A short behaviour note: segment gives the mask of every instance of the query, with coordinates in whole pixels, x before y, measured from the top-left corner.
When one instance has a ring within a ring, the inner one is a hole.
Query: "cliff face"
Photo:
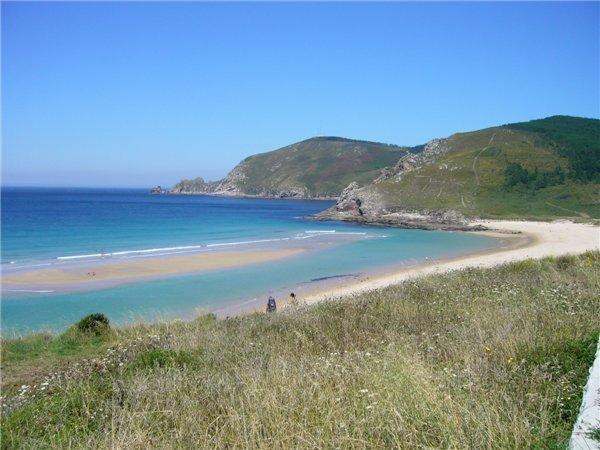
[[[419,150],[372,142],[332,137],[319,137],[296,143],[271,152],[250,156],[240,163],[222,180],[215,182],[206,182],[200,178],[180,182],[170,192],[176,194],[207,194],[229,196],[250,196],[274,198],[336,198],[349,183],[354,181],[362,185],[372,182],[384,167],[395,164],[400,157]]]

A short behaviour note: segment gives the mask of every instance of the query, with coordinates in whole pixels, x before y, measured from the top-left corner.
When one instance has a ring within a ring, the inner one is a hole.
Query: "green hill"
[[[555,116],[544,119],[512,124],[471,132],[455,134],[448,138],[434,141],[436,145],[428,144],[420,155],[406,157],[376,183],[355,192],[348,196],[361,203],[361,210],[376,214],[404,211],[454,211],[467,217],[508,218],[536,218],[541,219],[561,217],[588,218],[600,218],[600,120],[561,116]],[[346,210],[346,216],[356,215],[357,208],[352,209],[346,205],[337,206],[337,210]]]
[[[354,140],[336,137],[316,137],[287,146],[277,150],[248,157],[232,170],[225,179],[214,183],[197,182],[184,180],[173,188],[173,193],[212,193],[224,195],[247,195],[267,197],[337,197],[350,182],[355,181],[362,185],[369,183],[378,176],[382,168],[396,163],[398,159],[410,151],[415,152],[419,151],[419,147],[411,148],[366,141]]]

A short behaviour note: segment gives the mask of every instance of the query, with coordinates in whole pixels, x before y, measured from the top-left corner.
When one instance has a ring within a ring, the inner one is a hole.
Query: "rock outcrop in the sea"
[[[150,193],[156,195],[161,194],[165,194],[166,192],[166,190],[159,185],[157,185],[151,189]]]
[[[394,207],[390,207],[385,197],[385,193],[378,189],[378,183],[385,180],[400,180],[404,174],[431,163],[449,150],[445,139],[434,139],[426,144],[423,151],[417,154],[409,154],[401,158],[395,166],[383,169],[381,175],[372,184],[361,188],[356,182],[350,183],[342,192],[334,206],[314,217],[321,220],[336,220],[357,222],[366,224],[392,226],[405,228],[456,230],[466,230],[470,231],[485,229],[481,226],[469,226],[469,221],[459,212],[452,210],[412,210]]]
[[[357,183],[353,182],[343,191],[335,205],[327,210],[315,215],[316,220],[336,220],[354,222],[373,225],[393,226],[403,228],[430,229],[472,231],[482,230],[486,227],[469,225],[469,220],[460,213],[453,210],[420,210],[392,209],[386,206],[384,195],[374,186],[370,185],[360,188]]]
[[[379,191],[372,189],[368,186],[362,188],[355,182],[353,182],[345,188],[338,199],[335,206],[328,211],[332,210],[340,216],[355,217],[368,217],[380,215],[384,208],[384,203],[382,195]]]

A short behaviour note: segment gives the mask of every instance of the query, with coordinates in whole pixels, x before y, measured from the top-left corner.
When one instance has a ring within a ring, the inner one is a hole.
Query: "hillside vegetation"
[[[389,178],[369,187],[372,192],[384,197],[384,207],[389,210],[455,210],[468,217],[551,218],[559,217],[600,218],[600,120],[560,116],[551,118],[496,127],[473,132],[456,134],[444,140],[448,150],[433,161],[411,171]]]
[[[350,182],[355,181],[362,185],[370,183],[378,176],[382,168],[396,163],[398,159],[409,151],[417,151],[421,148],[405,148],[387,144],[334,137],[318,137],[296,143],[277,150],[248,157],[232,170],[226,178],[218,182],[206,183],[202,179],[184,180],[173,188],[174,193],[204,192],[228,195],[251,195],[269,197],[336,197]]]
[[[568,159],[570,168],[570,177],[576,180],[600,182],[600,121],[593,119],[589,119],[565,116],[555,116],[544,119],[506,125],[507,128],[532,132],[544,139],[556,150],[559,155]]]
[[[2,343],[3,365],[3,415],[1,427],[3,448],[152,448],[229,448],[233,447],[286,448],[566,448],[600,332],[600,253],[593,252],[578,256],[520,262],[491,269],[468,270],[427,277],[345,299],[295,307],[275,314],[260,314],[218,321],[207,315],[194,321],[114,330],[89,326],[88,320],[57,337],[39,335]]]

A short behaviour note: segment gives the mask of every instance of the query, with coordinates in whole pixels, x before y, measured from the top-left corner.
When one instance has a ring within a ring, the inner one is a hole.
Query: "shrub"
[[[540,172],[537,168],[532,171],[528,170],[518,163],[513,162],[507,165],[504,172],[505,180],[504,187],[508,189],[519,185],[523,185],[534,190],[542,189],[542,188],[556,185],[564,183],[565,179],[565,175],[564,172],[560,166],[556,166],[554,170],[550,172]]]
[[[109,319],[103,314],[99,313],[95,313],[87,316],[83,318],[77,323],[77,327],[81,332],[88,333],[93,333],[97,335],[103,334],[110,329]]]
[[[539,270],[540,266],[540,262],[532,259],[517,261],[506,268],[515,273],[531,272]]]
[[[559,270],[565,270],[576,265],[578,261],[578,258],[572,255],[563,255],[556,258],[556,265]]]

